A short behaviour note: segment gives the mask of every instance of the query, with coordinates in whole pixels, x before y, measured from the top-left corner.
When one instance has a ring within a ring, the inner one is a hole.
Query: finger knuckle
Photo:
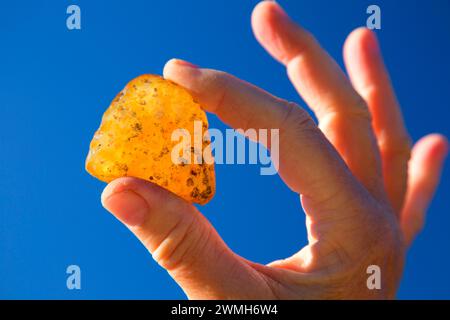
[[[175,270],[181,266],[181,264],[190,264],[192,259],[193,254],[192,253],[199,244],[201,239],[199,236],[200,232],[196,229],[200,227],[193,218],[187,221],[183,219],[178,222],[166,235],[159,245],[157,245],[152,255],[156,262],[164,268],[169,271]]]
[[[211,76],[210,80],[213,88],[216,88],[217,95],[215,103],[213,108],[216,113],[220,111],[225,103],[229,94],[229,86],[231,79],[231,75],[225,72],[221,71],[215,71]]]
[[[354,119],[357,119],[371,123],[372,121],[372,116],[368,107],[367,103],[363,98],[362,96],[355,92],[354,97],[354,101],[352,105],[347,110],[343,112],[343,114],[349,116]]]
[[[347,100],[344,107],[341,106],[345,103],[344,102],[336,103],[336,105],[332,105],[324,111],[321,111],[319,115],[320,120],[326,122],[339,122],[348,123],[349,121],[354,122],[356,121],[364,123],[367,128],[372,128],[372,116],[370,111],[366,102],[359,94],[355,92],[352,98],[348,102]],[[330,99],[328,100],[340,101],[340,99]]]
[[[284,119],[281,121],[280,126],[281,129],[285,128],[297,131],[297,130],[304,131],[304,130],[317,129],[317,126],[312,118],[306,110],[302,108],[297,104],[293,102],[285,101],[286,109]]]
[[[405,161],[409,159],[411,155],[412,145],[412,141],[408,134],[404,133],[399,135],[396,137],[390,134],[385,134],[380,137],[379,141],[379,145],[380,151],[384,158],[388,158],[390,159],[395,158],[399,158]]]

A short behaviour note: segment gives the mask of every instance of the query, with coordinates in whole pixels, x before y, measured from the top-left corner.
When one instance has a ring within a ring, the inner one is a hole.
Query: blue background
[[[254,39],[250,26],[250,13],[257,1],[230,0],[176,1],[103,1],[74,0],[70,1],[2,1],[0,5],[0,257],[0,298],[185,298],[183,292],[156,263],[130,232],[102,208],[99,199],[104,184],[84,172],[84,162],[90,140],[99,123],[102,114],[113,98],[131,78],[144,73],[161,73],[164,62],[173,57],[183,58],[200,65],[228,71],[281,97],[302,103],[287,79],[284,68],[269,57]],[[382,8],[382,30],[378,32],[383,49],[413,139],[435,131],[449,136],[450,42],[450,1],[375,1]],[[231,248],[247,258],[263,263],[291,255],[306,243],[304,216],[299,209],[298,197],[287,189],[278,177],[260,176],[258,166],[217,166],[218,189],[214,200],[202,209]],[[426,228],[410,251],[399,294],[399,298],[450,298],[450,219],[448,199],[450,192],[450,172],[446,168],[440,188],[432,205]],[[342,64],[341,52],[344,38],[353,29],[366,23],[366,8],[374,1],[304,1],[284,0],[280,2],[294,18],[312,31],[336,60]],[[71,4],[80,5],[82,13],[82,31],[69,31],[66,27],[66,7]],[[67,291],[65,269],[70,264],[80,265],[82,272],[82,290]],[[225,128],[216,118],[211,116],[211,127]]]

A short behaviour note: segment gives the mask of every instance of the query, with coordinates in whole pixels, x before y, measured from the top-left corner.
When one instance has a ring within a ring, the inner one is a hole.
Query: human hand
[[[306,112],[296,104],[274,97],[266,92],[223,72],[199,68],[179,60],[171,60],[165,65],[164,76],[187,88],[206,111],[214,113],[226,123],[235,128],[280,129],[280,145],[279,174],[288,187],[299,194],[306,217],[309,244],[291,257],[263,265],[246,260],[231,251],[204,216],[192,205],[152,183],[129,177],[117,179],[108,185],[102,195],[102,203],[137,236],[159,264],[163,266],[191,299],[297,299],[394,298],[403,268],[404,254],[423,225],[425,213],[437,186],[448,147],[446,138],[435,134],[424,137],[413,147],[410,160],[410,140],[374,35],[370,30],[358,29],[349,35],[344,47],[344,57],[350,80],[310,34],[290,20],[275,2],[263,1],[256,6],[252,18],[252,26],[257,39],[273,57],[285,65],[292,83],[320,121],[318,127]],[[381,268],[382,283],[380,290],[368,290],[366,267],[375,264]]]

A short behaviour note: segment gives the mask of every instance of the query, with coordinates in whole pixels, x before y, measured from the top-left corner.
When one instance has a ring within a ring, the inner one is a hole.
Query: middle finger
[[[253,28],[257,39],[268,52],[287,67],[288,74],[294,86],[318,118],[320,127],[342,156],[354,174],[365,186],[368,190],[378,198],[384,197],[380,156],[371,124],[371,118],[370,113],[365,102],[354,89],[349,80],[337,64],[318,43],[311,34],[293,22],[275,2],[264,1],[255,7],[252,19]]]

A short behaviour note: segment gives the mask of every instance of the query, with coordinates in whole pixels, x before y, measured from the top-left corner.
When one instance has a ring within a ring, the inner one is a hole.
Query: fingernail
[[[192,68],[199,68],[198,66],[187,61],[180,59],[172,59],[172,61],[178,65]]]
[[[370,31],[371,35],[369,38],[370,38],[370,41],[368,41],[367,46],[369,48],[367,48],[374,57],[379,56],[380,52],[380,50],[377,36],[375,32],[374,31]]]
[[[271,1],[269,2],[273,2],[275,10],[277,11],[277,13],[280,17],[281,18],[286,20],[290,20],[290,18],[288,14],[286,12],[277,1]]]
[[[107,194],[102,195],[102,203],[105,208],[110,212],[118,219],[125,224],[129,226],[137,226],[143,224],[145,218],[149,211],[147,203],[142,197],[135,192],[130,190],[123,190],[125,191],[116,192],[111,194]],[[106,193],[109,191],[104,191]]]

